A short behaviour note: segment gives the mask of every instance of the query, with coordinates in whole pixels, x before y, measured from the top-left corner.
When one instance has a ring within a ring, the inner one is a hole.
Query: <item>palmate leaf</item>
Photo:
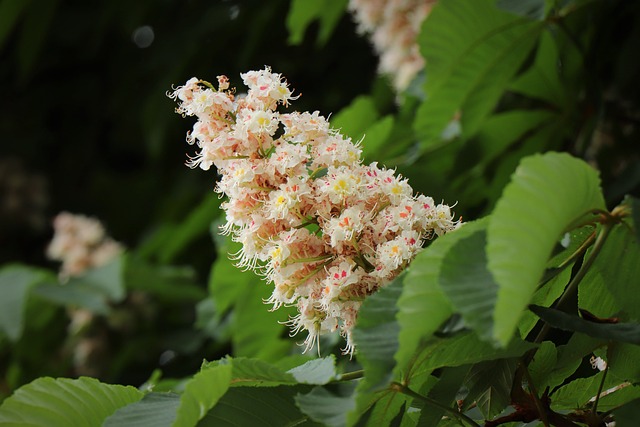
[[[584,162],[562,153],[552,153],[530,156],[521,162],[490,217],[487,238],[488,267],[499,287],[498,298],[494,314],[494,338],[505,346],[511,339],[524,309],[528,305],[545,270],[549,256],[563,231],[573,223],[595,209],[604,209],[604,203],[597,172]]]
[[[0,426],[30,426],[67,427],[67,426],[90,427],[101,425],[105,419],[118,409],[143,398],[143,393],[133,387],[127,386],[104,384],[95,379],[84,377],[74,379],[42,377],[20,388],[0,406]]]
[[[485,117],[491,112],[510,80],[520,67],[535,44],[538,36],[544,30],[544,23],[531,21],[497,9],[493,0],[450,0],[438,3],[424,24],[419,37],[419,43],[427,64],[425,90],[427,99],[419,108],[415,123],[416,132],[423,141],[423,147],[439,142],[441,134],[456,113],[460,114],[463,138],[474,134]]]
[[[399,348],[396,358],[401,369],[405,369],[417,349],[420,342],[429,338],[453,313],[453,308],[447,296],[443,291],[439,280],[442,262],[447,253],[455,243],[486,227],[488,221],[484,219],[473,222],[466,223],[460,228],[439,238],[415,257],[409,268],[405,277],[401,296],[398,301],[398,307],[399,311],[397,317],[400,326],[399,341]]]

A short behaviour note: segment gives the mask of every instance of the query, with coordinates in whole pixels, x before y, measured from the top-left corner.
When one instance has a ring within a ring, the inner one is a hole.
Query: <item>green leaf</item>
[[[637,427],[638,413],[640,413],[640,397],[612,411],[616,421],[616,427]]]
[[[624,343],[615,342],[617,343],[612,343],[608,346],[606,360],[609,367],[609,374],[615,376],[621,380],[636,383],[640,382],[640,364],[638,364],[638,360],[640,360],[640,346]]]
[[[460,114],[463,137],[467,138],[474,134],[500,98],[509,82],[529,54],[545,25],[541,22],[534,22],[497,9],[492,0],[451,0],[438,3],[424,24],[418,40],[426,63],[427,80],[425,84],[426,100],[419,108],[415,123],[416,132],[423,142],[422,148],[441,141],[442,132],[456,114]]]
[[[270,387],[285,384],[296,384],[296,380],[294,376],[271,364],[262,360],[240,357],[224,359],[220,362],[213,362],[211,366],[230,363],[233,366],[230,386],[251,386]]]
[[[544,389],[545,380],[553,370],[556,365],[557,359],[557,353],[555,345],[550,341],[545,341],[540,344],[540,346],[534,355],[533,359],[527,368],[534,384],[537,390],[543,393]]]
[[[191,379],[186,383],[184,392],[181,396],[176,418],[173,424],[174,427],[193,426],[206,415],[209,410],[216,405],[219,400],[228,390],[232,376],[232,366],[219,364],[211,367],[205,367]]]
[[[440,237],[428,247],[418,254],[409,267],[403,282],[402,294],[397,302],[399,311],[397,317],[401,329],[398,337],[399,343],[399,350],[396,356],[399,367],[403,368],[407,365],[417,349],[420,342],[429,338],[453,313],[453,308],[441,287],[439,280],[442,261],[447,253],[457,241],[463,239],[484,228],[487,224],[487,219],[465,223],[456,231]]]
[[[313,359],[297,367],[291,369],[287,372],[295,377],[297,382],[305,384],[314,384],[321,385],[326,384],[335,378],[336,374],[335,367],[335,358],[332,354],[331,356],[319,359]]]
[[[481,340],[473,332],[463,332],[451,338],[435,339],[425,347],[417,357],[415,364],[412,368],[414,373],[425,372],[430,372],[435,369],[447,366],[459,366],[484,361],[514,357],[522,355],[527,351],[536,347],[536,345],[531,343],[515,339],[505,348],[495,348],[490,344]]]
[[[365,373],[365,378],[358,384],[356,398],[356,410],[349,415],[349,421],[354,422],[366,408],[372,393],[385,387],[391,381],[395,364],[394,355],[398,347],[398,333],[399,327],[395,317],[397,312],[396,304],[402,289],[402,275],[365,300],[360,309],[356,326],[353,331],[353,337],[357,350],[357,360],[363,366]]]
[[[428,393],[428,397],[446,405],[452,407],[455,400],[465,378],[470,370],[470,366],[460,366],[451,368],[445,368],[441,374],[438,381]],[[445,411],[437,407],[429,406],[423,406],[418,423],[419,427],[434,427],[440,424]]]
[[[460,313],[467,324],[484,340],[491,340],[493,321],[492,315],[497,296],[498,287],[486,266],[486,256],[485,252],[486,230],[479,230],[473,234],[457,241],[449,250],[442,261],[439,280],[443,290],[450,300],[456,311]]]
[[[633,224],[633,227],[635,231],[636,242],[640,243],[640,199],[631,196],[627,196],[626,199],[627,204],[631,207],[631,216]]]
[[[545,16],[545,8],[546,4],[545,0],[498,0],[496,4],[498,8],[517,15],[537,20],[543,20]]]
[[[387,385],[391,377],[391,372],[395,364],[394,355],[398,347],[397,335],[398,331],[398,324],[395,318],[397,312],[396,303],[402,289],[402,277],[399,277],[365,300],[360,309],[356,326],[353,331],[353,337],[357,350],[357,359],[363,366],[365,370],[365,380],[361,382],[359,389],[365,391],[373,390]]]
[[[288,42],[293,45],[298,45],[302,43],[307,28],[314,20],[320,20],[320,30],[317,37],[317,45],[322,46],[328,41],[340,19],[345,11],[347,4],[347,0],[293,0],[290,6],[286,22],[287,28],[289,31],[289,37]]]
[[[560,55],[557,44],[556,36],[547,31],[541,34],[535,61],[532,67],[513,82],[509,88],[513,91],[528,96],[532,98],[541,99],[561,108],[568,108],[569,98],[566,85],[561,80],[558,72],[559,68],[558,63]]]
[[[0,269],[0,304],[0,331],[4,332],[10,340],[16,341],[21,337],[24,327],[24,317],[25,305],[29,291],[34,284],[43,279],[43,273],[35,269],[24,266],[16,265],[9,265]]]
[[[638,241],[625,224],[617,224],[611,231],[604,246],[598,255],[588,274],[600,276],[598,281],[609,291],[614,301],[609,312],[600,314],[594,312],[594,314],[605,317],[616,314],[621,308],[628,319],[640,320],[640,293],[632,290],[640,290],[640,261],[640,250]],[[581,304],[581,308],[591,309]],[[593,304],[603,306],[602,302]]]
[[[375,123],[379,116],[374,100],[371,96],[359,96],[353,100],[350,104],[332,117],[330,121],[332,128],[340,130],[341,133],[352,138],[355,142],[363,138],[367,129]]]
[[[566,410],[584,408],[589,404],[593,402],[603,380],[604,372],[598,372],[597,374],[589,377],[576,379],[559,389],[551,395],[551,407],[555,410]],[[626,402],[637,398],[640,392],[640,388],[634,387],[611,376],[607,375],[604,381],[602,390],[608,394],[600,399],[598,405],[598,411],[606,411],[614,408]]]
[[[376,122],[367,129],[361,146],[363,155],[366,159],[373,159],[379,156],[384,156],[389,138],[392,132],[395,122],[394,116],[390,115],[387,115]]]
[[[313,420],[331,427],[338,427],[345,426],[347,422],[347,414],[355,408],[355,402],[352,396],[341,396],[333,394],[323,387],[316,387],[306,394],[299,394],[295,396],[296,405],[300,408],[303,413],[307,415]]]
[[[605,208],[597,172],[584,162],[563,153],[551,153],[535,155],[523,160],[513,176],[510,184],[506,187],[491,216],[488,228],[487,246],[488,266],[499,286],[498,298],[494,315],[494,337],[505,346],[511,338],[524,309],[529,303],[543,274],[553,248],[565,228],[594,209]]]
[[[490,419],[501,413],[511,402],[511,390],[513,383],[514,376],[518,362],[514,359],[500,359],[492,361],[484,362],[474,365],[471,369],[465,383],[469,389],[469,393],[465,399],[465,404],[468,405],[475,403],[485,419]]]
[[[102,425],[104,427],[117,427],[121,426],[134,427],[169,427],[173,424],[180,401],[180,396],[173,393],[148,393],[140,400],[120,408],[112,415],[108,417]]]
[[[531,304],[530,309],[548,323],[554,327],[564,330],[580,332],[588,335],[592,337],[608,341],[617,341],[640,345],[640,324],[636,323],[617,323],[613,324],[605,323],[597,323],[585,320],[577,316],[568,314],[558,310],[532,305]]]
[[[20,388],[0,405],[0,424],[4,426],[29,426],[66,427],[70,426],[87,427],[102,425],[103,421],[118,409],[143,398],[143,393],[133,387],[125,386],[104,384],[93,378],[82,377],[78,379],[74,379],[42,377]]]
[[[144,291],[163,301],[172,303],[183,302],[194,302],[199,301],[206,297],[207,293],[195,281],[196,277],[192,268],[152,264],[137,256],[127,256],[124,275],[127,289]]]
[[[301,413],[294,402],[294,397],[300,393],[305,393],[309,391],[309,386],[279,386],[274,388],[234,387],[230,389],[220,400],[214,408],[210,410],[198,424],[198,427],[244,427],[248,426],[257,427],[286,426],[316,426],[319,425],[309,420],[307,415]]]

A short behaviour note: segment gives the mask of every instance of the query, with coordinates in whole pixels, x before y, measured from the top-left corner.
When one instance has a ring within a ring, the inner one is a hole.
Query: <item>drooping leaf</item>
[[[218,401],[215,407],[208,411],[197,425],[199,427],[238,427],[253,426],[257,427],[280,426],[318,426],[320,425],[310,420],[308,416],[302,413],[295,404],[294,397],[300,393],[306,393],[310,390],[310,386],[279,386],[274,388],[236,387],[232,388]]]
[[[39,281],[43,279],[43,273],[35,269],[24,266],[16,265],[9,265],[0,269],[0,313],[0,329],[11,341],[16,341],[21,337],[24,326],[24,316],[25,304],[31,287]]]
[[[405,368],[414,354],[421,340],[427,340],[441,326],[443,322],[453,314],[453,308],[441,287],[439,280],[442,261],[447,253],[457,241],[465,238],[487,226],[487,220],[482,220],[466,223],[456,231],[440,237],[428,247],[416,256],[408,269],[405,279],[401,297],[398,301],[398,313],[397,318],[400,325],[399,344],[399,350],[396,356],[399,367]]]
[[[640,324],[636,323],[598,323],[585,320],[577,316],[568,314],[557,310],[539,306],[531,305],[530,309],[548,323],[554,327],[564,330],[580,332],[599,339],[617,341],[640,345]]]
[[[553,152],[542,155],[534,155],[523,160],[510,181],[490,218],[487,237],[488,267],[499,286],[498,298],[494,315],[494,337],[504,345],[510,340],[524,309],[530,301],[540,279],[543,275],[548,259],[556,242],[565,228],[594,209],[605,208],[597,172],[585,163],[566,154]]]
[[[468,1],[464,0],[454,0],[438,3],[424,24],[418,39],[422,53],[426,60],[426,72],[428,77],[425,84],[426,100],[419,108],[414,126],[422,141],[422,149],[441,141],[442,132],[455,116],[459,113],[463,138],[474,134],[485,117],[491,112],[510,80],[526,58],[544,27],[543,22],[536,22],[499,10],[491,0]]]
[[[127,386],[104,384],[95,379],[84,377],[76,379],[42,377],[20,388],[10,397],[5,400],[0,407],[0,424],[10,426],[34,426],[65,427],[69,426],[88,427],[102,425],[103,421],[118,409],[139,400],[143,397],[143,393],[133,387]]]
[[[461,313],[465,323],[475,331],[479,337],[485,340],[492,340],[493,312],[497,296],[498,287],[491,274],[487,269],[485,249],[486,241],[486,230],[481,230],[463,239],[459,239],[449,250],[442,261],[439,280],[443,290],[448,297],[457,312]]]
[[[297,394],[295,397],[295,402],[302,412],[307,415],[313,420],[329,427],[339,427],[346,426],[347,420],[347,414],[355,408],[355,402],[353,395],[341,396],[333,394],[323,387],[314,387],[309,393],[303,394]]]
[[[180,396],[173,393],[148,393],[141,400],[122,407],[106,419],[102,426],[105,427],[117,427],[121,426],[134,427],[169,427],[173,424],[180,401]]]
[[[173,427],[190,426],[196,425],[219,400],[228,391],[232,375],[232,365],[217,364],[219,365],[204,368],[186,383],[184,391],[180,398],[180,403],[177,410],[177,414]]]
[[[345,0],[334,1],[330,0],[294,0],[291,5],[287,17],[286,24],[289,31],[289,43],[295,45],[302,43],[307,28],[314,20],[320,20],[320,30],[318,34],[317,43],[320,46],[326,43],[332,34],[335,27],[346,9],[347,1]]]

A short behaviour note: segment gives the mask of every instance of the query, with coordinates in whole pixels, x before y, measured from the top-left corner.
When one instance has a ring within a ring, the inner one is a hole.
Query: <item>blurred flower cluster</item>
[[[54,229],[54,235],[47,249],[47,255],[50,259],[63,262],[60,271],[60,278],[66,280],[71,277],[79,276],[87,270],[104,265],[113,259],[124,250],[122,245],[109,237],[101,223],[96,219],[82,215],[60,212],[53,221]]]
[[[348,6],[353,15],[358,26],[358,31],[363,34],[369,34],[372,43],[380,58],[379,70],[383,74],[389,75],[392,79],[394,87],[399,91],[406,89],[418,72],[424,68],[424,60],[420,53],[416,38],[423,22],[427,17],[436,1],[432,0],[350,0]]]
[[[339,330],[347,342],[343,352],[353,354],[354,346],[351,333],[363,300],[396,277],[419,251],[424,240],[454,229],[458,226],[448,205],[435,203],[433,199],[424,195],[415,196],[406,179],[376,164],[363,165],[359,146],[329,126],[328,121],[317,112],[278,113],[277,108],[295,99],[284,78],[267,67],[259,71],[251,71],[241,75],[249,90],[245,97],[235,97],[225,76],[219,76],[217,90],[211,83],[194,78],[167,95],[179,102],[178,113],[199,118],[186,139],[200,150],[187,164],[207,170],[214,165],[222,176],[217,187],[218,192],[229,197],[222,206],[227,216],[223,232],[232,234],[234,241],[242,243],[242,249],[234,256],[238,266],[255,271],[275,286],[269,301],[276,309],[284,304],[297,306],[299,314],[290,320],[293,334],[303,330],[308,331],[304,351],[315,347],[321,334]]]

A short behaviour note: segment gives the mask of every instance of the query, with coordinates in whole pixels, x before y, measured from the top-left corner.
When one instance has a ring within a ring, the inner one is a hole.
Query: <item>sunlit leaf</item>
[[[91,427],[102,424],[104,420],[118,409],[141,399],[144,394],[133,387],[117,385],[104,384],[93,378],[82,377],[78,379],[74,379],[42,377],[20,388],[0,405],[0,424],[9,426],[86,427]]]
[[[228,390],[232,376],[232,365],[220,365],[209,367],[204,367],[200,372],[195,375],[186,383],[184,391],[180,398],[180,403],[177,410],[177,415],[173,425],[174,427],[189,426],[193,426],[206,415],[209,410],[213,407]]]
[[[490,218],[487,237],[488,267],[499,286],[498,298],[494,315],[494,337],[504,345],[511,339],[524,310],[529,303],[543,274],[552,250],[565,228],[594,209],[605,208],[597,172],[585,163],[566,154],[552,153],[532,156],[523,160],[510,181]]]
[[[304,384],[317,384],[319,385],[326,384],[335,378],[336,374],[335,367],[335,357],[332,355],[324,358],[314,359],[309,361],[297,367],[288,370],[287,373],[291,374],[297,382]]]

